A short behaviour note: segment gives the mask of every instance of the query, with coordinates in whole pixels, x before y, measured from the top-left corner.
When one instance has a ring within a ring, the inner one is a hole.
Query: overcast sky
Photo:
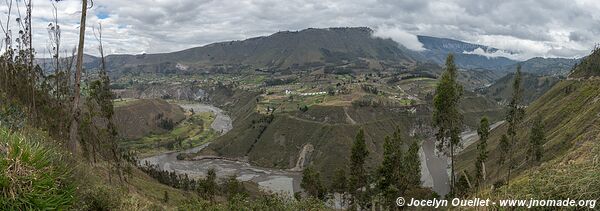
[[[417,50],[423,48],[414,35],[426,35],[450,38],[495,47],[521,53],[514,58],[524,59],[536,56],[549,57],[580,57],[588,54],[595,43],[600,42],[600,0],[502,0],[453,0],[441,1],[409,0],[349,0],[343,1],[321,0],[97,0],[88,14],[86,48],[86,53],[97,54],[97,43],[93,38],[93,27],[102,22],[105,48],[108,54],[123,53],[127,54],[170,52],[221,41],[240,40],[252,37],[269,35],[278,31],[345,26],[366,26],[376,30],[375,36],[391,38],[411,49]],[[62,34],[63,46],[74,47],[76,42],[82,1],[68,0],[56,3]],[[45,53],[48,39],[47,27],[53,16],[51,0],[34,0],[34,43],[39,57]],[[2,24],[6,24],[7,7],[2,1],[0,8]],[[17,9],[13,8],[13,18]]]

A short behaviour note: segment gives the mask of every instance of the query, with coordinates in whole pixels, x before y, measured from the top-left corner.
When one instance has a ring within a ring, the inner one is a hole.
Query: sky
[[[448,38],[495,47],[515,54],[497,52],[488,56],[505,56],[521,60],[533,57],[560,57],[573,58],[587,55],[596,43],[600,41],[600,0],[502,0],[446,0],[436,1],[414,0],[210,0],[96,0],[88,13],[86,32],[86,53],[98,55],[98,43],[93,35],[101,23],[106,54],[130,54],[171,52],[222,41],[241,40],[258,36],[264,36],[280,31],[314,28],[367,26],[374,30],[374,36],[392,39],[412,50],[422,50],[422,44],[417,41],[416,34]],[[61,45],[63,49],[72,49],[77,43],[81,10],[81,1],[71,0],[55,2],[48,0],[33,0],[33,22],[34,44],[39,58],[47,55],[49,43],[48,24],[53,21],[54,3],[61,31]],[[0,20],[5,26],[9,7],[0,1]],[[12,23],[17,15],[17,9],[14,5],[11,15]],[[18,0],[21,11],[24,15],[23,0]],[[483,55],[487,52],[470,52]],[[13,28],[13,35],[18,30]]]

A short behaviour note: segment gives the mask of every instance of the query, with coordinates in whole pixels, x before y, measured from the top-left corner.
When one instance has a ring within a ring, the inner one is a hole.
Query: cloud
[[[95,5],[88,13],[86,40],[86,53],[98,54],[92,28],[102,22],[105,48],[109,53],[170,52],[222,41],[240,40],[256,36],[263,36],[280,31],[343,26],[366,26],[377,30],[377,36],[390,37],[408,48],[421,49],[413,35],[425,35],[450,38],[494,47],[512,52],[518,52],[520,58],[537,56],[550,57],[566,57],[585,56],[600,38],[600,4],[595,0],[576,0],[572,1],[552,0],[511,0],[497,1],[463,0],[427,1],[419,0],[259,0],[138,0],[134,1],[112,0],[94,1]],[[66,0],[56,3],[62,34],[63,49],[71,49],[76,45],[81,4],[80,0]],[[34,44],[39,55],[46,51],[48,36],[46,28],[52,17],[52,1],[34,1]],[[7,7],[0,2],[0,19],[4,24],[7,14]],[[13,9],[13,18],[17,15]]]
[[[407,48],[412,50],[419,51],[425,50],[422,43],[418,39],[416,35],[407,32],[396,27],[390,27],[382,26],[376,28],[372,36],[383,38],[389,38],[393,40]]]
[[[520,54],[511,53],[503,50],[491,51],[487,51],[481,48],[477,48],[472,51],[464,51],[463,54],[471,54],[484,56],[489,58],[502,57],[508,58],[516,60],[524,60],[524,58],[520,58],[519,55]]]

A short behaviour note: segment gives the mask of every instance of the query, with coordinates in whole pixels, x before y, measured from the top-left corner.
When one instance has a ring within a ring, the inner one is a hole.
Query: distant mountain
[[[477,50],[481,52],[492,54],[501,51],[505,53],[512,54],[512,52],[498,49],[497,48],[476,44],[468,43],[456,40],[445,38],[441,38],[426,36],[418,36],[418,39],[426,50],[420,53],[426,58],[439,64],[443,65],[448,54],[451,53],[455,55],[455,63],[460,67],[467,69],[485,69],[498,71],[504,73],[515,72],[517,64],[522,64],[522,71],[538,75],[566,76],[572,68],[580,59],[552,58],[547,58],[535,57],[521,62],[504,57],[490,57],[473,53]]]
[[[412,51],[392,40],[374,37],[372,29],[364,27],[348,27],[346,28],[331,28],[319,29],[311,28],[299,31],[283,31],[267,36],[257,37],[239,41],[220,42],[170,53],[128,55],[124,54],[110,55],[106,57],[108,71],[113,75],[117,75],[125,73],[174,73],[197,72],[234,71],[245,69],[257,69],[270,71],[293,70],[309,70],[319,68],[341,68],[347,70],[358,71],[370,69],[387,70],[398,70],[415,69],[419,64],[432,63],[443,65],[449,52],[454,54],[456,64],[463,69],[495,71],[500,76],[513,71],[518,62],[504,57],[489,57],[472,53],[478,51],[489,53],[495,53],[502,50],[492,47],[468,43],[451,39],[426,36],[417,36],[426,51]],[[576,60],[535,58],[522,62],[524,71],[545,75],[563,75],[569,72]],[[87,55],[84,59],[84,68],[91,70],[100,67],[100,60],[96,57]],[[49,73],[53,66],[51,59],[39,59],[38,63]],[[66,62],[60,66],[66,66]]]
[[[443,65],[448,54],[451,53],[455,56],[455,63],[459,66],[466,69],[483,68],[493,70],[502,70],[501,67],[502,67],[514,64],[519,62],[505,57],[491,57],[470,53],[480,48],[483,52],[492,53],[500,51],[499,49],[482,45],[468,43],[456,40],[444,38],[440,38],[420,35],[421,36],[416,36],[426,50],[421,52],[426,58]]]
[[[225,69],[229,67],[248,67],[262,69],[302,69],[306,67],[330,66],[338,66],[343,65],[365,69],[374,66],[381,67],[382,63],[410,65],[415,63],[409,51],[390,39],[373,38],[371,29],[362,27],[356,28],[337,28],[317,29],[311,28],[295,32],[289,31],[278,32],[269,36],[252,38],[241,41],[222,42],[171,53],[132,55],[113,55],[107,56],[108,68],[115,71],[135,71],[150,72],[191,71],[195,70],[206,71],[217,69]]]
[[[523,72],[522,75],[523,99],[524,103],[528,104],[532,102],[541,96],[551,88],[559,81],[559,77],[547,76],[541,76],[529,73]],[[492,84],[490,86],[479,89],[478,92],[500,103],[506,104],[510,99],[513,91],[512,86],[514,75],[514,73],[511,73],[497,80]]]
[[[56,60],[55,60],[51,58],[36,58],[35,61],[42,69],[47,74],[52,74],[55,70],[56,64]],[[84,54],[83,61],[83,67],[86,69],[94,69],[100,66],[100,58],[92,55],[86,54]],[[72,66],[72,70],[75,70],[76,62],[69,56],[70,57],[60,58],[59,63],[59,67],[64,70],[67,66],[71,65]]]
[[[581,78],[600,77],[600,48],[596,47],[590,55],[583,59],[580,63],[573,67],[573,71],[572,72],[569,76],[571,78]]]
[[[567,76],[574,65],[582,59],[551,58],[546,58],[536,57],[519,63],[522,67],[522,71],[539,75],[560,76]],[[517,64],[513,64],[503,67],[504,70],[508,72],[515,72]]]

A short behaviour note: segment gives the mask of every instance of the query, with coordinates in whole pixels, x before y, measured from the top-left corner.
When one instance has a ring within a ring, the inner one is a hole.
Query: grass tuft
[[[60,154],[53,152],[54,149],[41,146],[40,141],[33,137],[25,137],[24,135],[13,133],[0,127],[0,189],[2,190],[0,194],[0,210],[59,209],[65,209],[69,207],[74,200],[74,194],[75,186],[69,177],[71,173],[63,158]]]

